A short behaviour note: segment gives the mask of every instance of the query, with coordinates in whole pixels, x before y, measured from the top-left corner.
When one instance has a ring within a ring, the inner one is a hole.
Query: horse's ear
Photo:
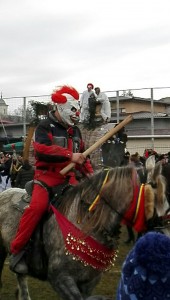
[[[153,174],[156,162],[155,164],[155,156],[153,155],[151,156],[149,156],[146,161],[145,163],[145,167],[147,172],[147,182],[152,182]]]
[[[146,160],[146,164],[145,164],[148,176],[147,174],[147,182],[148,182],[152,181],[150,182],[156,183],[158,176],[161,175],[162,171],[162,166],[161,162],[157,162],[156,164],[155,160],[155,156],[153,155],[151,156]]]
[[[155,167],[155,163],[156,165],[155,161],[155,157],[156,156],[152,155],[148,157],[145,163],[146,170],[149,172],[153,170]]]
[[[162,174],[162,166],[161,162],[157,162],[155,165],[155,167],[153,171],[153,175],[152,176],[154,181],[156,182],[156,181],[158,177],[158,176]]]

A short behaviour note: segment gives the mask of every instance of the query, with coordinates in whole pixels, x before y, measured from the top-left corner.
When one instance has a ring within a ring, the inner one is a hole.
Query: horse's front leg
[[[25,275],[17,274],[16,277],[17,275],[18,287],[16,293],[16,299],[19,300],[31,300],[28,289],[27,279]]]
[[[83,297],[83,299],[87,299],[87,297],[89,297],[92,293],[96,285],[100,282],[101,276],[101,274],[97,275],[99,276],[94,277],[91,281],[87,281],[78,283],[78,287]]]
[[[7,256],[7,252],[4,246],[0,243],[0,290],[2,287],[2,280],[1,276],[2,278],[2,273],[4,265],[5,260]]]
[[[53,288],[63,300],[83,300],[86,298],[82,297],[82,296],[78,288],[76,283],[72,277],[63,270],[64,271],[53,271],[49,272],[48,279]]]

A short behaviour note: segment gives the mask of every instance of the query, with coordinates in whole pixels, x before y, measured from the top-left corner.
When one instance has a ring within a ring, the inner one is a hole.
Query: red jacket
[[[84,144],[82,140],[81,132],[77,126],[74,126],[66,128],[61,124],[57,120],[52,111],[48,118],[40,122],[37,127],[35,131],[35,140],[33,145],[35,152],[35,157],[36,161],[35,166],[38,168],[56,168],[59,172],[66,166],[71,162],[72,153],[81,152],[81,154],[84,150]],[[93,169],[91,165],[90,160],[87,158],[83,166],[76,164],[75,168],[79,170],[80,172],[84,173],[93,173]]]

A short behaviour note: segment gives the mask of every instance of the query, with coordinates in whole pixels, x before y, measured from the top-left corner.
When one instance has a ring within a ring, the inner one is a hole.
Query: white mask
[[[64,123],[71,126],[75,125],[79,120],[79,111],[80,109],[78,101],[79,97],[79,94],[75,88],[68,86],[65,85],[57,88],[52,95],[52,101],[57,104],[56,105],[61,118]],[[75,107],[75,112],[74,110]]]
[[[79,114],[80,108],[78,102],[74,98],[70,99],[72,98],[68,99],[66,103],[62,104],[56,104],[57,108],[63,122],[68,125],[72,126],[79,122]],[[72,110],[74,107],[76,111]]]

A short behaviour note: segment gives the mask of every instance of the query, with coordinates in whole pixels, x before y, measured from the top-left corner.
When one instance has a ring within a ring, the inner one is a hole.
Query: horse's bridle
[[[154,207],[154,212],[153,217],[149,219],[146,223],[147,229],[147,231],[153,230],[157,231],[161,231],[163,229],[170,227],[170,207],[169,207],[163,216],[158,216],[156,209]],[[126,219],[126,217],[119,212],[110,205],[109,201],[102,196],[98,198],[99,195],[97,197],[97,201],[101,200],[102,200],[116,213],[123,219],[126,221],[133,227],[133,221]],[[136,184],[137,178],[137,173],[135,172],[132,177],[132,182],[134,189],[135,190],[137,186],[137,182]],[[107,180],[109,172],[109,170],[107,170],[103,184],[101,189],[101,191]],[[146,184],[151,186],[153,189],[157,187],[157,185],[156,183],[154,184],[151,182],[147,183]],[[135,195],[134,199],[131,201],[138,201],[138,195]],[[142,183],[139,187],[138,185],[139,191],[142,185]],[[96,201],[94,201],[93,204],[95,203]],[[146,185],[144,184],[143,184],[144,186]]]

